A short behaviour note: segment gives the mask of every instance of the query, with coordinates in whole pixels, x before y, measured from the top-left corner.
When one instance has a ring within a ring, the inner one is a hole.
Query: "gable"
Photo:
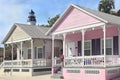
[[[61,20],[57,23],[59,24],[53,27],[57,27],[54,29],[54,32],[56,32],[69,29],[77,27],[79,27],[87,25],[101,22],[101,21],[93,17],[86,13],[85,13],[74,7],[72,7],[64,16],[62,19],[63,20]]]
[[[11,42],[14,41],[12,42],[16,41],[26,39],[31,37],[23,31],[20,27],[16,26],[12,33],[11,34],[8,38],[6,42],[7,43]]]

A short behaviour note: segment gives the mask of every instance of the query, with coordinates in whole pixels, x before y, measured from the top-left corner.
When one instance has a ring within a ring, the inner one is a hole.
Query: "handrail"
[[[0,66],[0,69],[3,67],[4,63],[3,61]]]

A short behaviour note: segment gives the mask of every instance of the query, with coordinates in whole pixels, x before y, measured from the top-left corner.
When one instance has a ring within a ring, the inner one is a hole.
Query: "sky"
[[[62,14],[67,8],[70,4],[75,4],[85,7],[92,9],[97,10],[98,5],[100,0],[0,0],[0,42],[1,44],[1,42],[8,32],[14,23],[20,23],[27,24],[28,14],[32,8],[35,13],[35,14],[37,21],[37,25],[43,24],[47,24],[48,17],[49,18],[53,17],[58,14]],[[120,9],[120,0],[115,0],[115,4],[116,10]],[[0,47],[4,45],[0,44],[0,46]]]

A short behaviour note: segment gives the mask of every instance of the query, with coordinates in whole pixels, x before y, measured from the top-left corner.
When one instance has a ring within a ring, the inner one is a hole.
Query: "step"
[[[62,71],[59,71],[56,73],[61,74],[62,74]]]
[[[51,76],[51,78],[60,79],[64,79],[62,75],[63,74],[53,74],[55,75]]]

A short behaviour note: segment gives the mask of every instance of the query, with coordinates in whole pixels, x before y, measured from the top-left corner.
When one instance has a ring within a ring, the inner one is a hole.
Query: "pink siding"
[[[110,80],[115,78],[120,77],[120,69],[116,70],[119,72],[111,73],[112,74],[108,73],[107,72],[106,70],[106,80]],[[114,67],[114,69],[115,69],[115,68]]]
[[[76,27],[90,24],[100,22],[100,21],[85,13],[77,9],[72,7],[70,10],[64,17],[61,21],[61,23],[60,21],[58,26],[57,24],[57,27],[55,31],[60,31],[66,29],[72,28]]]
[[[98,30],[86,31],[85,36],[85,40],[89,40],[99,38],[103,38],[103,33],[102,29],[96,29]],[[82,35],[81,32],[77,32],[77,33],[72,34],[74,33],[68,34],[67,35],[66,40],[68,41],[66,42],[71,42],[71,41],[75,42],[75,47],[78,47],[77,46],[77,41],[80,41],[82,39]],[[108,37],[117,36],[118,35],[118,31],[116,27],[111,27],[107,28],[107,34],[106,32],[107,36]],[[77,48],[75,48],[75,53],[77,56],[77,50],[78,52]]]
[[[106,80],[105,77],[106,79],[105,74],[105,69],[97,69],[99,70],[99,74],[87,74],[85,73],[85,69],[80,69],[80,73],[69,73],[68,74],[67,69],[64,68],[63,70],[63,74],[64,78],[70,80],[68,79],[79,80]]]
[[[93,69],[93,70],[98,70],[99,71],[99,74],[87,74],[85,73],[85,70],[89,70],[89,69],[82,69],[83,68],[79,69],[80,70],[80,73],[68,73],[67,70],[70,70],[70,68],[68,69],[67,68],[63,68],[63,76],[64,78],[69,80],[70,79],[70,80],[112,80],[112,79],[115,79],[115,78],[120,77],[119,73],[120,74],[120,70],[118,70],[118,72],[109,73],[107,72],[107,68],[106,69]],[[110,69],[108,68],[109,70],[112,70],[112,68]],[[72,70],[73,70],[73,67]],[[115,69],[115,68],[114,68]],[[117,69],[117,68],[116,68]],[[91,70],[91,69],[90,69]]]

